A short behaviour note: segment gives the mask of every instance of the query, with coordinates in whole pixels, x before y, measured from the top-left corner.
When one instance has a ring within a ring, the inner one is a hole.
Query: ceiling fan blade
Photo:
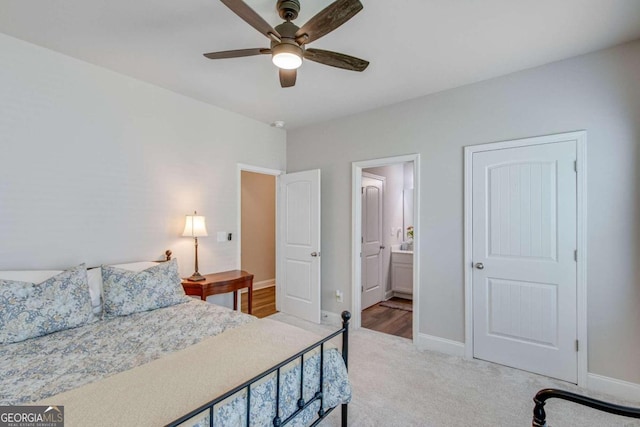
[[[263,54],[270,54],[272,50],[268,49],[257,48],[253,49],[245,49],[224,51],[208,53],[202,54],[206,57],[210,59],[221,59],[242,57],[258,55]]]
[[[269,38],[273,38],[275,37],[279,40],[281,37],[279,33],[259,15],[245,3],[241,0],[222,0],[220,1],[246,22],[260,32]]]
[[[284,69],[279,69],[279,75],[281,86],[282,88],[292,87],[295,85],[297,74],[297,70],[295,69],[290,70]]]
[[[304,57],[305,59],[327,65],[343,69],[361,72],[368,68],[369,62],[352,56],[330,51],[310,48],[305,50]]]
[[[296,41],[300,44],[309,43],[316,40],[334,30],[349,20],[364,7],[359,0],[338,0],[331,4],[314,16],[295,33]]]

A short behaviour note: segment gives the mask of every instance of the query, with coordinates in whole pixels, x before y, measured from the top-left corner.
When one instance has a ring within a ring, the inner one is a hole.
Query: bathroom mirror
[[[407,228],[414,225],[413,222],[413,201],[414,189],[404,189],[403,192],[403,236],[402,240],[405,241],[407,240]]]

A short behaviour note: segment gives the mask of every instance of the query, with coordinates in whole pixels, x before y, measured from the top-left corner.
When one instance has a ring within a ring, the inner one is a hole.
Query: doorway
[[[353,163],[353,195],[352,210],[353,230],[352,301],[353,325],[412,339],[417,336],[419,279],[418,258],[419,248],[417,232],[414,239],[414,230],[418,230],[419,202],[416,195],[419,184],[419,155],[407,155]]]
[[[266,317],[277,312],[276,307],[277,294],[276,277],[276,217],[277,195],[277,177],[281,172],[244,165],[239,165],[238,171],[239,177],[239,269],[244,270],[254,275],[252,300],[252,313],[258,317]],[[241,310],[246,313],[248,309],[248,290],[244,289],[240,296],[241,300]]]
[[[465,219],[465,256],[467,335],[466,349],[469,356],[580,384],[586,377],[586,290],[584,277],[581,273],[584,265],[584,223],[582,194],[585,176],[583,172],[585,131],[469,147],[465,148]]]

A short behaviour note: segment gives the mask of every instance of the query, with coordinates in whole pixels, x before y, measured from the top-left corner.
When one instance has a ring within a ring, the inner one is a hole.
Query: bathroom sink
[[[394,253],[413,254],[413,250],[408,250],[402,249],[403,245],[398,245],[400,244],[396,245],[392,245],[391,248],[391,252]]]

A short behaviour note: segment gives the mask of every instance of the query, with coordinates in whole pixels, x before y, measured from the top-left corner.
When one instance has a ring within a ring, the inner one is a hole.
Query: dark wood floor
[[[385,333],[407,338],[412,340],[412,312],[403,310],[384,307],[379,303],[362,311],[362,327]],[[275,306],[275,286],[253,291],[253,313],[256,317],[261,318],[277,313]],[[390,302],[412,306],[412,301],[399,298],[391,298]],[[247,299],[247,294],[242,294],[242,312],[247,313],[248,300]]]
[[[362,311],[362,327],[369,329],[410,339],[412,339],[412,312],[404,310],[380,306],[379,303]],[[413,301],[394,297],[388,301],[411,306]]]
[[[252,314],[258,318],[262,318],[277,313],[275,302],[275,285],[270,287],[256,290],[253,291]],[[248,311],[248,300],[247,295],[245,292],[241,297],[242,301],[241,308],[242,312],[247,313]]]

